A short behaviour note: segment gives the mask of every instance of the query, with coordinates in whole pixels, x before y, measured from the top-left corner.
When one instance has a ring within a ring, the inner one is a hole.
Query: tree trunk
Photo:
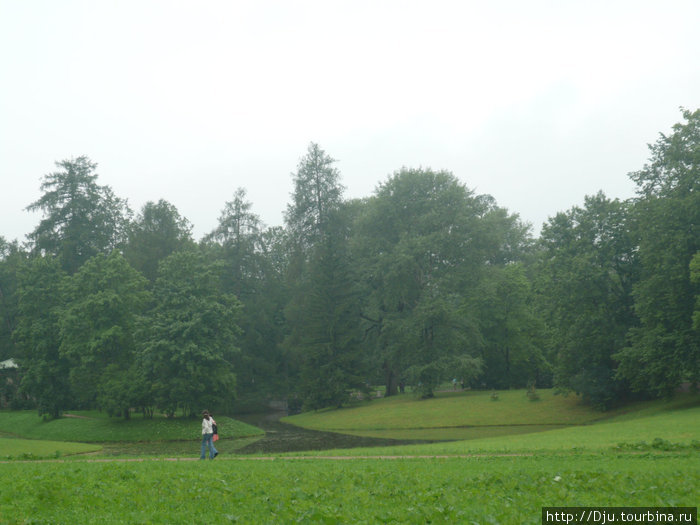
[[[397,377],[394,371],[390,365],[386,361],[383,366],[384,371],[386,391],[385,394],[386,397],[398,394],[398,382]]]

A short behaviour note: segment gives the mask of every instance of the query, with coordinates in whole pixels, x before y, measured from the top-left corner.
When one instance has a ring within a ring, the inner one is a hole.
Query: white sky
[[[635,192],[627,173],[641,168],[648,158],[647,145],[682,119],[679,107],[700,108],[700,1],[568,1],[408,1],[298,1],[0,0],[0,237],[23,240],[41,218],[23,209],[39,197],[41,177],[55,170],[54,161],[85,155],[98,164],[99,184],[108,185],[137,212],[149,200],[167,199],[193,223],[196,239],[215,228],[220,212],[237,187],[245,187],[254,210],[267,225],[280,225],[293,186],[291,175],[312,140],[338,161],[347,197],[368,197],[382,180],[403,166],[450,170],[476,192],[492,194],[500,204],[533,224],[536,233],[547,218],[582,202],[585,195],[602,190],[610,197],[630,198]]]

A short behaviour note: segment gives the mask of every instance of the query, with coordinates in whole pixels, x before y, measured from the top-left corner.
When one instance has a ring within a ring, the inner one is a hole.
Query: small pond
[[[259,440],[236,450],[236,453],[243,454],[276,453],[349,448],[399,445],[417,443],[426,443],[430,441],[411,441],[363,437],[305,429],[281,422],[280,418],[285,416],[284,411],[275,413],[261,414],[235,415],[236,419],[260,428],[266,432],[265,436]]]

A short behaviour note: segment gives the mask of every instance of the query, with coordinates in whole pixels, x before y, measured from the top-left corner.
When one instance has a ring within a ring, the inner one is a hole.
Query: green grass
[[[140,416],[135,416],[129,420],[118,418],[110,418],[106,414],[94,411],[80,411],[71,413],[74,417],[65,416],[55,420],[46,421],[36,415],[36,411],[0,411],[0,431],[27,438],[94,443],[113,442],[166,441],[199,439],[201,435],[201,423],[199,419],[154,417],[153,419],[145,419]],[[243,437],[259,435],[263,433],[260,429],[227,417],[216,417],[221,437]]]
[[[301,453],[312,455],[383,455],[387,454],[420,455],[457,455],[491,453],[532,453],[598,452],[617,450],[621,444],[623,449],[635,449],[648,450],[653,449],[652,445],[656,440],[660,448],[680,448],[695,450],[700,449],[700,407],[691,407],[663,412],[643,411],[641,417],[634,419],[628,416],[589,425],[564,428],[542,432],[494,437],[490,438],[397,447],[384,447],[343,450],[335,450]]]
[[[498,401],[491,400],[491,392],[481,391],[459,392],[439,392],[434,399],[421,400],[409,394],[376,400],[349,408],[315,411],[284,418],[284,421],[300,426],[322,430],[371,429],[437,428],[467,426],[538,424],[547,425],[585,424],[631,412],[638,413],[643,410],[654,412],[683,403],[699,403],[700,399],[680,398],[672,402],[656,402],[642,403],[607,412],[601,412],[581,403],[580,398],[574,395],[564,396],[555,394],[553,390],[539,390],[540,401],[530,401],[524,390],[500,391]]]
[[[398,439],[473,439],[501,435],[505,433],[521,434],[525,431],[540,431],[559,426],[579,425],[619,418],[633,418],[658,413],[685,406],[691,406],[700,404],[700,396],[692,395],[682,396],[672,401],[657,401],[641,403],[606,412],[601,412],[583,404],[578,397],[557,395],[551,390],[539,390],[540,401],[530,401],[524,390],[499,392],[499,401],[492,401],[490,392],[441,392],[433,399],[419,400],[410,394],[377,400],[349,408],[311,412],[284,418],[283,421],[306,428],[374,437],[382,437]]]
[[[648,455],[602,455],[379,460],[362,459],[335,461],[317,459],[260,461],[244,460],[193,462],[150,461],[134,463],[0,463],[0,524],[47,523],[115,524],[119,523],[192,524],[219,522],[260,524],[297,523],[463,523],[540,524],[541,506],[697,506],[700,479],[700,455],[696,453]]]
[[[0,438],[0,460],[19,459],[32,459],[52,457],[62,457],[74,454],[81,454],[98,451],[102,449],[100,445],[77,443],[39,440],[30,440],[6,438]]]
[[[214,461],[170,461],[147,458],[165,447],[183,447],[180,455],[198,456],[198,421],[184,420],[189,425],[167,429],[173,435],[188,430],[189,441],[108,443],[98,457],[114,454],[141,461],[94,461],[76,455],[66,461],[0,462],[0,524],[99,523],[208,524],[212,522],[264,524],[291,523],[459,523],[540,524],[542,506],[696,506],[700,495],[700,407],[692,395],[671,402],[654,402],[617,412],[605,421],[595,422],[598,412],[579,412],[589,424],[532,433],[409,446],[297,453],[267,460],[235,455],[237,439],[220,440],[217,445],[223,454]],[[431,406],[444,417],[455,418],[454,399],[476,403],[467,416],[459,416],[459,421],[494,421],[479,396],[451,394],[426,403],[409,398],[403,413],[424,413]],[[515,417],[519,392],[506,392],[496,404],[504,416]],[[316,418],[336,418],[338,414],[355,414],[344,425],[367,423],[361,412],[350,409],[312,414]],[[33,424],[0,412],[0,423],[36,432],[36,420]],[[565,414],[559,412],[547,414],[534,405],[530,414],[538,414],[537,429]],[[90,435],[99,435],[104,431],[95,418],[82,420]],[[461,427],[411,429],[404,427],[402,432],[463,431]],[[365,407],[375,411],[400,400],[383,400]],[[548,400],[545,392],[542,401],[524,406],[548,403],[552,412],[561,399]],[[519,424],[508,428],[501,419],[502,432],[529,427]],[[30,443],[23,439],[0,439],[0,448],[5,442]],[[129,436],[142,435],[138,422]],[[477,432],[496,427],[487,424],[475,427]],[[403,456],[396,459],[377,459],[381,456]],[[323,458],[337,455],[350,459]]]

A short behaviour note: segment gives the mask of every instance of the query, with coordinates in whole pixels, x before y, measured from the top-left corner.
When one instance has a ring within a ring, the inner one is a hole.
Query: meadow
[[[606,415],[575,405],[583,424],[525,434],[395,447],[308,452],[270,456],[242,456],[227,451],[213,461],[196,461],[191,449],[197,441],[186,441],[188,452],[171,456],[147,453],[110,459],[105,452],[33,461],[15,460],[0,462],[0,524],[97,523],[321,523],[424,523],[515,524],[540,523],[542,506],[696,506],[700,497],[700,406],[698,396],[688,395],[674,400],[640,404]],[[334,427],[340,414],[351,414],[345,425],[372,426],[370,411],[384,412],[392,403],[403,407],[402,432],[408,429],[405,417],[434,410],[453,420],[466,411],[458,423],[479,421],[489,425],[488,406],[508,417],[528,419],[521,413],[531,407],[534,424],[557,425],[554,404],[542,411],[548,400],[521,405],[516,391],[487,404],[471,393],[446,395],[427,401],[386,399],[353,408],[290,417]],[[0,429],[18,413],[0,412]],[[46,435],[27,424],[34,435]],[[451,406],[461,398],[462,410]],[[88,419],[81,419],[83,426],[96,423]],[[16,443],[30,443],[35,440],[15,439]],[[509,421],[495,419],[504,428]]]
[[[155,417],[151,419],[136,415],[129,420],[111,418],[99,411],[76,411],[54,420],[45,420],[37,416],[35,411],[6,411],[0,411],[0,459],[61,457],[90,452],[110,456],[120,455],[129,456],[155,455],[182,456],[199,454],[200,419]],[[222,438],[220,442],[222,451],[231,452],[264,435],[260,429],[229,417],[216,416]]]
[[[73,462],[58,463],[16,462],[0,465],[0,523],[16,524],[71,523],[232,523],[326,523],[404,523],[539,524],[541,506],[697,506],[700,475],[698,453],[685,453],[552,455],[505,457],[373,459],[327,460],[321,459],[227,459],[211,461]]]

